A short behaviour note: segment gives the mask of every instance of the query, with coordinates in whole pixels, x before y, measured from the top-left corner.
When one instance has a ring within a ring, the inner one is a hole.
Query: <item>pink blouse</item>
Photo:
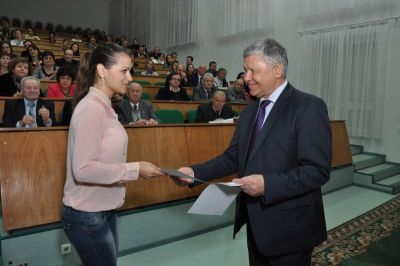
[[[57,82],[48,86],[47,95],[47,97],[56,98],[63,98],[67,97],[62,91],[62,90],[59,84]],[[69,92],[68,97],[73,97],[75,93],[76,89],[76,84],[72,84]]]
[[[112,108],[110,99],[98,89],[91,87],[89,92],[79,103],[76,107],[73,113],[69,130],[67,158],[67,173],[64,194],[63,203],[67,206],[80,210],[89,212],[111,210],[119,207],[123,205],[125,198],[125,182],[138,179],[139,169],[139,163],[135,162],[131,163],[126,163],[128,139],[125,129],[119,122],[116,114]]]

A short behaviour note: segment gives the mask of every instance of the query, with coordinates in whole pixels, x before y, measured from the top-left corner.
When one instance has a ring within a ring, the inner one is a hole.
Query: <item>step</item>
[[[391,186],[396,184],[400,182],[400,174],[395,174],[397,175],[390,176],[376,182],[378,184],[386,185]]]
[[[379,191],[385,192],[387,193],[394,194],[394,190],[392,186],[390,186],[382,184],[373,183],[372,180],[373,177],[370,175],[354,172],[353,180],[354,184],[364,187]]]
[[[352,156],[353,163],[355,166],[355,170],[357,170],[369,167],[385,162],[386,158],[386,156],[381,154],[367,153],[360,153],[362,154],[357,154]]]
[[[359,154],[363,152],[363,146],[359,145],[350,145],[351,151],[351,155],[354,155]]]
[[[392,176],[400,173],[400,164],[398,164],[386,162],[386,163],[379,164],[371,167],[365,168],[356,171],[359,173],[365,174],[373,176],[373,181],[375,182],[390,176]]]

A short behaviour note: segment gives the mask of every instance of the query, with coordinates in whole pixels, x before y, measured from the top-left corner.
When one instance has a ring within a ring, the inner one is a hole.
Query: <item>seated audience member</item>
[[[28,128],[41,127],[49,127],[56,123],[55,122],[54,103],[50,101],[46,101],[39,99],[40,91],[40,82],[36,77],[30,76],[22,78],[21,85],[23,99],[9,100],[5,102],[3,121],[3,126],[6,127]]]
[[[224,91],[218,90],[214,92],[211,102],[202,104],[197,109],[195,122],[206,122],[213,121],[217,119],[224,119],[233,118],[234,116],[231,106],[225,105],[226,99],[226,95]]]
[[[38,67],[39,69],[42,62],[41,57],[41,53],[39,49],[36,45],[33,44],[29,46],[29,52],[28,59],[32,67],[34,72],[37,70]]]
[[[226,80],[226,76],[227,72],[225,68],[219,68],[217,72],[217,76],[215,77],[214,78],[214,83],[216,87],[220,88],[225,87],[225,88],[228,87],[228,82]]]
[[[244,77],[245,75],[245,73],[243,72],[239,72],[236,79],[242,79],[244,82],[244,88],[246,101],[249,102],[249,103],[254,101],[258,99],[257,97],[253,96],[251,96],[249,92],[249,88],[246,82]]]
[[[127,94],[122,101],[119,102],[114,105],[114,109],[118,115],[118,118],[121,124],[138,125],[154,125],[159,123],[159,120],[153,112],[153,108],[151,102],[147,101],[141,99],[142,93],[142,87],[139,83],[131,82],[128,87]]]
[[[1,52],[0,53],[0,75],[2,75],[8,73],[8,65],[11,59],[10,55],[9,54],[5,54]]]
[[[60,67],[66,65],[70,67],[73,71],[75,76],[76,72],[77,73],[79,66],[79,61],[73,59],[73,51],[70,49],[66,49],[64,52],[64,57],[56,60],[56,66]]]
[[[62,43],[61,50],[64,51],[68,49],[70,49],[70,45],[68,39],[63,39]]]
[[[214,85],[214,78],[212,74],[213,73],[206,73],[203,78],[202,81],[199,86],[194,88],[193,91],[193,101],[206,100],[211,99],[213,94],[217,89]]]
[[[38,79],[43,80],[55,80],[56,78],[56,74],[58,67],[55,66],[55,58],[54,54],[50,51],[44,51],[42,54],[42,62],[41,66],[37,68],[34,74]]]
[[[165,57],[164,68],[171,68],[171,67],[174,62],[173,58],[171,54],[167,54],[166,59]]]
[[[206,65],[204,64],[200,64],[197,70],[198,80],[198,82],[196,86],[199,86],[197,85],[201,84],[202,79],[207,70],[206,69]]]
[[[157,94],[156,99],[159,100],[171,100],[184,101],[188,101],[189,99],[185,89],[180,87],[181,79],[181,77],[179,73],[174,73],[171,75],[170,82],[169,80],[170,85],[163,88],[160,88]]]
[[[172,75],[173,74],[178,73],[178,68],[179,62],[177,61],[175,61],[171,64],[170,71],[167,72],[165,80],[165,86],[169,86],[169,82]]]
[[[9,25],[9,21],[6,19],[2,19],[0,22],[0,39],[7,40],[11,39],[12,38],[12,34],[13,28],[12,29]]]
[[[21,55],[19,56],[24,57],[28,58],[29,56],[29,46],[33,44],[33,42],[29,40],[25,40],[23,43],[25,48],[25,50],[21,52]]]
[[[74,78],[75,76],[73,70],[68,66],[64,65],[58,69],[56,76],[57,76],[57,82],[52,84],[48,86],[47,95],[47,97],[56,98],[60,98],[73,97],[75,93],[76,89],[76,84],[72,83],[74,82]]]
[[[141,72],[141,75],[152,76],[158,76],[158,73],[155,71],[154,64],[151,59],[147,63],[143,72]]]
[[[162,55],[161,48],[159,47],[155,47],[152,52],[151,51],[149,55],[150,57],[150,58],[158,60],[161,55]]]
[[[38,41],[40,40],[39,36],[36,35],[33,29],[29,27],[27,30],[28,30],[28,33],[25,35],[24,39],[27,40],[38,40]]]
[[[16,30],[15,33],[15,38],[10,42],[11,46],[16,47],[24,47],[24,39],[22,38],[22,34],[20,30]]]
[[[148,58],[148,56],[145,50],[145,46],[144,45],[140,45],[138,49],[133,51],[135,59],[136,58]]]
[[[0,76],[0,96],[21,96],[21,78],[28,76],[31,72],[30,66],[27,58],[18,57],[11,60],[8,65],[8,73],[4,74]]]
[[[190,64],[193,64],[194,58],[191,56],[187,56],[186,59],[186,70]]]
[[[107,34],[106,37],[105,42],[108,43],[113,42],[113,36],[111,34]]]
[[[49,32],[49,40],[48,38],[49,43],[55,43],[57,42],[55,32],[53,31],[51,32]]]
[[[9,54],[11,59],[17,57],[17,55],[13,53],[13,49],[9,41],[7,40],[5,40],[1,42],[1,50],[2,48],[1,52],[4,54]]]
[[[182,64],[178,64],[177,71],[181,76],[181,87],[185,86],[186,82],[187,84],[187,79],[184,65]]]
[[[157,64],[162,64],[163,66],[165,62],[165,58],[164,54],[162,54],[157,58],[159,59],[153,59],[153,62]]]
[[[246,98],[244,88],[244,81],[240,78],[236,80],[233,87],[227,89],[226,93],[227,95],[227,100],[231,102],[232,101],[246,101]]]
[[[86,43],[85,47],[92,50],[96,48],[97,46],[98,45],[96,36],[93,34],[91,34],[90,37],[90,39],[88,43]]]
[[[195,71],[194,65],[193,64],[189,64],[187,67],[186,71],[187,83],[186,81],[185,86],[190,87],[196,87],[198,84],[198,75]]]
[[[80,50],[79,50],[80,48],[78,43],[75,42],[71,44],[70,48],[73,52],[73,56],[80,56]]]
[[[82,41],[79,36],[79,34],[75,34],[74,36],[75,37],[71,39],[72,42],[81,43]]]
[[[127,39],[123,39],[125,40],[121,40],[121,45],[128,54],[131,55],[133,53],[132,49],[129,48],[129,44]]]
[[[217,74],[217,63],[214,61],[210,61],[209,64],[209,69],[207,71],[208,73],[212,73],[215,78]]]

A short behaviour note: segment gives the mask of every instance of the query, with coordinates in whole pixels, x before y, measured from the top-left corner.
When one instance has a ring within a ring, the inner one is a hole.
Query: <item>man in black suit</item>
[[[212,101],[208,103],[200,104],[197,110],[195,122],[206,122],[213,121],[219,119],[224,119],[233,118],[234,114],[232,109],[230,105],[225,105],[226,99],[226,95],[224,91],[218,90],[214,92],[212,97]]]
[[[118,118],[121,124],[138,125],[155,125],[159,123],[159,120],[155,114],[154,115],[152,104],[149,102],[141,99],[143,89],[141,85],[135,82],[129,84],[126,97],[121,101],[114,105],[114,109],[118,115]]]
[[[275,40],[267,38],[246,48],[243,54],[246,81],[250,88],[250,95],[260,98],[242,111],[239,122],[229,146],[223,154],[202,164],[179,168],[180,171],[206,181],[219,177],[238,173],[238,178],[232,181],[241,185],[241,192],[237,198],[234,234],[238,232],[243,225],[247,224],[248,249],[250,265],[310,265],[312,249],[325,240],[327,235],[322,198],[321,186],[329,180],[331,165],[331,130],[326,105],[321,99],[295,89],[286,79],[288,61],[286,49]],[[174,178],[177,183],[193,183],[192,179]]]
[[[39,99],[40,91],[40,82],[36,77],[28,76],[21,79],[21,90],[23,97],[22,99],[8,100],[5,103],[3,119],[3,127],[31,128],[40,127],[49,127],[56,124],[54,109],[54,102],[46,101]]]

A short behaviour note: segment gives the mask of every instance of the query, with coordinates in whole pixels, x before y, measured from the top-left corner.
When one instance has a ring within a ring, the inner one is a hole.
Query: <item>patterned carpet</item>
[[[358,217],[338,227],[333,229],[328,232],[328,239],[314,250],[312,261],[314,265],[339,265],[344,261],[358,255],[365,253],[368,249],[372,242],[378,241],[391,235],[394,230],[400,226],[400,196],[397,197],[365,214]]]

